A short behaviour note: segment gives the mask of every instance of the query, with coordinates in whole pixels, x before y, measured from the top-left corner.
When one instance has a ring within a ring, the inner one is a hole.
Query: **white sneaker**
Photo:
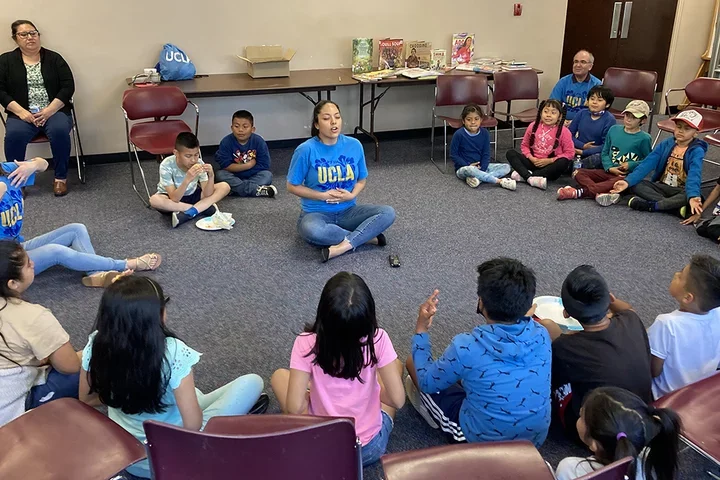
[[[516,182],[523,182],[525,181],[523,177],[516,171],[512,171],[510,178]]]
[[[503,178],[501,179],[500,180],[500,185],[502,188],[514,191],[516,190],[516,181],[512,179],[508,178]]]
[[[408,375],[405,379],[404,385],[407,396],[410,402],[416,410],[428,424],[432,429],[438,429],[439,427],[423,404],[421,398],[420,393],[413,383],[412,378]]]
[[[532,186],[543,190],[546,190],[547,186],[547,178],[543,177],[532,176],[527,179],[527,183]]]
[[[616,204],[620,199],[620,194],[605,193],[596,195],[595,199],[598,204],[604,207],[610,206]]]
[[[467,177],[465,180],[466,184],[472,188],[477,188],[480,184],[480,180],[474,177]]]

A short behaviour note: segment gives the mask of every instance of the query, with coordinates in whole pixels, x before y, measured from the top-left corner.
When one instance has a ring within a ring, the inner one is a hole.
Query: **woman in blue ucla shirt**
[[[27,252],[36,275],[55,265],[61,265],[72,270],[86,272],[87,276],[82,279],[83,284],[90,287],[101,287],[109,285],[121,272],[128,270],[154,270],[161,264],[161,258],[158,254],[150,253],[137,258],[118,260],[96,255],[86,227],[78,223],[69,224],[45,234],[25,241],[21,234],[24,212],[24,204],[21,188],[34,178],[35,173],[47,170],[48,163],[45,159],[37,157],[29,161],[19,162],[5,162],[1,164],[0,173],[0,240],[13,240],[19,242]]]
[[[361,143],[355,139],[341,134],[342,118],[337,104],[328,100],[319,102],[313,111],[312,138],[306,141],[295,150],[288,173],[287,186],[289,192],[300,197],[303,212],[298,221],[298,231],[301,237],[310,244],[322,247],[322,258],[323,262],[340,255],[365,243],[371,243],[383,246],[387,243],[383,233],[395,220],[395,211],[391,206],[357,205],[356,198],[365,187],[367,175],[364,153]]]

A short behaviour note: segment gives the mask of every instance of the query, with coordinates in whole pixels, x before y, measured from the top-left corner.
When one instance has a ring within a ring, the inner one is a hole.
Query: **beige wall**
[[[324,0],[243,2],[179,0],[174,2],[65,0],[60,2],[30,2],[26,0],[4,0],[0,18],[0,52],[15,47],[9,36],[9,24],[18,17],[33,20],[43,35],[43,44],[63,55],[72,67],[77,83],[76,102],[85,153],[123,152],[126,148],[123,120],[119,106],[125,78],[156,63],[162,44],[168,42],[176,43],[188,53],[200,73],[240,72],[246,68],[234,55],[243,52],[245,45],[279,43],[297,48],[298,52],[291,64],[292,70],[349,66],[351,58],[351,38],[361,36],[379,38],[391,36],[432,41],[435,48],[449,48],[452,32],[469,31],[477,34],[476,55],[495,55],[529,61],[546,72],[542,77],[542,94],[547,95],[558,77],[567,0],[548,0],[525,3],[522,17],[512,17],[512,0],[480,0],[456,3],[457,8],[447,8],[432,0],[386,2],[381,0],[357,2],[344,0],[332,11]],[[200,139],[203,144],[216,144],[228,130],[229,116],[237,108],[247,108],[255,114],[258,132],[268,139],[298,138],[309,135],[310,103],[298,94],[275,96],[198,99],[201,114]],[[432,86],[394,89],[383,100],[378,114],[377,131],[429,127],[433,93]],[[351,132],[357,121],[358,87],[340,89],[333,97],[343,109],[346,133]],[[31,147],[28,154],[46,154],[45,147]]]
[[[714,20],[713,15],[715,0],[679,0],[677,10],[670,49],[663,93],[670,88],[681,88],[694,79],[701,64],[701,56],[707,48],[709,34]],[[670,104],[677,104],[683,100],[682,92],[669,97]],[[664,112],[664,96],[660,111]]]

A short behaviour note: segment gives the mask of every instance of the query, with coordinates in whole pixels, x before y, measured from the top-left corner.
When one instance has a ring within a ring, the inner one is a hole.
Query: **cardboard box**
[[[276,45],[266,46],[247,46],[246,49],[245,57],[239,56],[237,57],[248,62],[248,74],[253,78],[288,77],[290,72],[289,63],[295,54],[295,49],[290,49],[284,50],[281,45]]]

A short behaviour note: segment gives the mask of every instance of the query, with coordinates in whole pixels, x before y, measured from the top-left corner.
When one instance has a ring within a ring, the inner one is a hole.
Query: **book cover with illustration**
[[[451,65],[454,66],[458,64],[466,64],[471,62],[474,51],[474,34],[462,33],[454,34],[453,33],[452,42]]]
[[[373,52],[373,38],[355,38],[352,42],[352,73],[356,74],[369,72],[373,70],[372,58]]]
[[[405,60],[405,66],[408,68],[422,68],[426,69],[430,68],[431,52],[432,46],[430,42],[422,41],[410,41],[406,43],[405,49],[406,53]]]
[[[391,39],[387,39],[379,40],[378,55],[378,70],[400,68],[404,67],[403,50],[404,44],[403,39]]]
[[[444,69],[447,65],[447,53],[445,49],[433,49],[431,52],[431,68],[437,70]]]

